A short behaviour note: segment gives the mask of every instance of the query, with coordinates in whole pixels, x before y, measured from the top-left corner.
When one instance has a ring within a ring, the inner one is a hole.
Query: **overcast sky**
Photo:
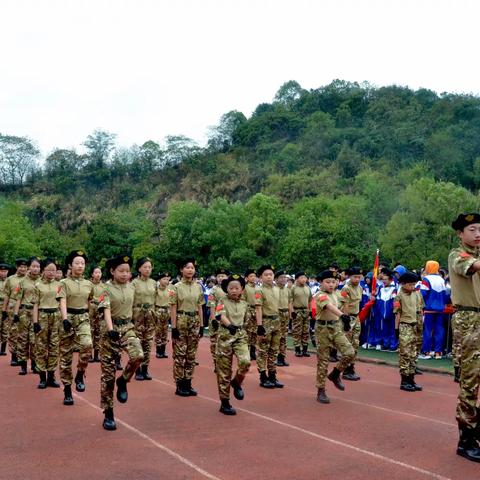
[[[140,144],[149,139],[159,141],[169,134],[183,134],[203,143],[208,126],[217,124],[222,114],[235,109],[249,116],[259,103],[271,101],[282,83],[294,79],[307,89],[320,87],[337,78],[352,81],[367,81],[377,86],[395,84],[429,88],[436,91],[479,93],[478,40],[480,2],[459,0],[181,0],[0,0],[0,133],[30,137],[36,141],[44,155],[56,147],[79,149],[86,136],[98,127],[117,134],[119,145]]]

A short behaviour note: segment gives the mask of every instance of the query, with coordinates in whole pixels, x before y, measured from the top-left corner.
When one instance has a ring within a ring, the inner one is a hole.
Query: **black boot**
[[[256,347],[253,345],[251,345],[250,348],[250,358],[251,360],[255,360],[257,359],[256,354]]]
[[[20,366],[20,370],[19,375],[27,375],[27,361],[19,361],[18,364]]]
[[[329,380],[333,382],[336,388],[342,391],[346,390],[341,380],[340,375],[341,372],[335,367],[327,377]]]
[[[161,353],[161,347],[162,346],[158,345],[156,347],[156,358],[162,358]]]
[[[457,366],[455,367],[454,368],[454,382],[456,383],[460,383],[460,368],[461,367]]]
[[[295,347],[295,356],[298,357],[302,357],[302,354],[301,347]]]
[[[423,389],[420,385],[416,384],[414,379],[414,375],[411,375],[408,377],[410,385],[414,387],[415,391],[422,391]]]
[[[11,359],[10,366],[14,367],[17,366],[18,366],[18,362],[16,353],[12,353],[11,355]]]
[[[158,348],[160,348],[160,357],[158,358],[168,358],[168,355],[166,353],[166,345],[162,345]]]
[[[276,387],[275,386],[269,379],[265,371],[261,371],[260,374],[260,386],[264,388],[272,389]]]
[[[238,400],[243,400],[244,398],[244,392],[241,386],[241,381],[235,377],[235,378],[231,380],[231,387],[233,391],[234,395],[234,397]]]
[[[115,359],[115,366],[117,371],[122,371],[123,369],[122,365],[121,364],[121,357],[119,356],[118,355]]]
[[[117,389],[116,395],[117,399],[120,403],[126,403],[128,399],[127,384],[127,383],[123,375],[122,375],[118,377],[116,381]]]
[[[289,362],[288,364],[285,360],[285,356],[282,354],[278,354],[277,359],[277,366],[282,366],[284,367],[289,366]]]
[[[330,400],[328,396],[326,395],[325,388],[319,388],[317,392],[317,400],[319,403],[328,404],[330,403]]]
[[[188,397],[189,396],[189,392],[186,390],[185,385],[185,380],[183,379],[179,380],[177,380],[176,385],[177,385],[175,393],[176,395],[184,397]]]
[[[144,380],[152,380],[152,378],[148,371],[148,365],[142,365],[141,370]]]
[[[310,354],[308,352],[308,345],[303,345],[303,349],[302,354],[303,357],[310,357]]]
[[[104,413],[105,417],[103,423],[103,428],[106,430],[112,431],[116,430],[116,423],[115,423],[113,410],[112,408],[108,408],[104,410]]]
[[[5,356],[7,355],[6,350],[7,343],[6,342],[2,342],[0,346],[0,356]]]
[[[463,427],[460,430],[460,436],[457,448],[457,454],[471,461],[480,462],[480,449],[477,442],[475,438],[475,430],[471,428]]]
[[[143,373],[142,372],[141,367],[139,367],[136,369],[135,376],[135,380],[139,381],[143,381],[144,379]]]
[[[98,349],[94,349],[93,353],[93,357],[89,360],[89,363],[96,363],[100,362],[99,357],[99,353]]]
[[[277,380],[275,371],[271,372],[269,372],[268,378],[270,382],[271,383],[273,384],[275,388],[282,388],[285,386]]]
[[[75,380],[76,390],[79,392],[84,392],[85,390],[84,376],[84,372],[79,370],[78,369],[74,382]]]
[[[236,411],[231,405],[229,401],[229,399],[221,399],[221,406],[219,411],[224,414],[229,416],[236,415]]]
[[[74,404],[74,401],[72,396],[71,385],[65,385],[64,388],[64,399],[63,404],[69,406]]]
[[[343,379],[351,381],[356,381],[360,380],[360,378],[355,372],[353,363],[344,370],[342,377]]]
[[[189,396],[197,396],[198,393],[197,392],[192,386],[192,379],[185,379],[185,389],[188,393]]]
[[[39,373],[40,381],[37,388],[40,389],[46,389],[47,385],[47,381],[46,372],[41,372]]]
[[[36,365],[36,363],[32,358],[31,363],[31,371],[34,373],[38,374],[39,372]]]
[[[409,378],[410,377],[402,374],[401,375],[401,380],[400,389],[406,391],[410,392],[414,392],[415,391],[415,387],[414,386],[410,384]]]
[[[338,362],[339,360],[337,354],[337,350],[335,349],[330,349],[330,353],[329,362]]]
[[[60,384],[56,381],[55,376],[55,372],[53,371],[48,371],[47,374],[47,381],[46,386],[54,388],[60,388]]]
[[[423,375],[423,373],[417,366],[415,369],[415,375]]]

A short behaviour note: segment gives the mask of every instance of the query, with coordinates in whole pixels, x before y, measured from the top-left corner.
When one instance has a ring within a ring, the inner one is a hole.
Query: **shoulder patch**
[[[320,296],[319,297],[319,301],[323,302],[324,301],[328,300],[328,295],[322,295]]]
[[[168,290],[168,296],[170,297],[174,297],[175,295],[175,291],[173,290]]]
[[[99,298],[99,302],[103,302],[105,298],[105,296],[103,293]]]
[[[393,303],[394,308],[399,308],[401,305],[402,304],[398,301],[394,301],[394,305]]]
[[[262,298],[262,294],[260,292],[256,292],[255,294],[255,298],[257,299],[261,299]]]
[[[58,295],[61,291],[62,290],[62,286],[60,284],[57,288],[57,293]]]
[[[209,294],[208,297],[208,299],[209,301],[213,301],[215,298],[213,294]]]
[[[346,298],[348,296],[348,292],[344,289],[342,289],[341,294],[342,297]]]
[[[225,305],[219,304],[218,304],[216,308],[216,311],[219,312],[223,310],[224,306]]]
[[[467,252],[461,252],[459,255],[459,257],[463,259],[470,258],[472,255]]]

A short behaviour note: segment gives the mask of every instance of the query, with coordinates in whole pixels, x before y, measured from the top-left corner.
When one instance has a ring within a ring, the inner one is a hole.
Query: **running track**
[[[99,364],[89,364],[86,393],[75,394],[75,406],[62,406],[62,389],[36,390],[38,376],[31,374],[25,377],[18,376],[18,369],[8,366],[8,357],[0,357],[0,480],[78,480],[220,479],[224,480],[263,479],[314,480],[335,478],[404,480],[423,479],[479,480],[480,466],[456,456],[457,429],[454,418],[457,387],[450,376],[429,374],[417,378],[425,390],[418,393],[400,392],[398,371],[390,367],[359,363],[357,369],[362,378],[360,382],[346,382],[346,392],[336,391],[332,385],[327,385],[332,404],[323,406],[315,401],[315,357],[298,359],[289,354],[290,367],[279,369],[279,379],[287,385],[283,390],[266,390],[259,387],[255,364],[245,382],[246,399],[242,402],[232,401],[238,415],[230,418],[220,414],[215,377],[212,372],[208,339],[202,339],[199,351],[199,361],[194,382],[200,396],[194,398],[175,397],[171,371],[171,358],[164,360],[152,359],[151,372],[155,380],[148,382],[132,381],[129,387],[129,403],[115,406],[117,432],[105,432],[101,426],[103,416],[99,408]]]

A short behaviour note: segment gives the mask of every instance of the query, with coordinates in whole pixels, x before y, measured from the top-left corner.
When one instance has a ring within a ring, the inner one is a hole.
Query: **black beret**
[[[454,230],[461,231],[469,225],[476,223],[480,223],[480,213],[466,213],[464,214],[459,214],[457,218],[453,221],[451,225]]]
[[[325,270],[318,274],[316,278],[316,280],[320,282],[327,279],[336,279],[337,277],[337,276],[334,271],[329,270]]]
[[[300,271],[295,274],[295,278],[299,278],[301,276],[307,276],[305,272],[301,271]]]
[[[216,270],[215,275],[216,276],[224,274],[225,275],[230,275],[230,273],[227,269],[223,268],[220,268]]]
[[[286,275],[286,272],[283,270],[279,270],[275,272],[274,277],[275,279],[283,275]]]
[[[262,265],[257,271],[258,276],[260,276],[267,270],[271,270],[272,272],[276,272],[275,271],[273,267],[274,266],[268,265]]]
[[[76,250],[71,252],[70,253],[66,258],[65,261],[66,266],[71,265],[74,258],[78,257],[82,257],[85,261],[86,264],[88,261],[88,259],[84,251],[82,250]]]
[[[393,279],[394,277],[394,272],[392,270],[385,268],[383,269],[382,270],[382,274],[388,277],[389,278]]]
[[[106,265],[105,266],[108,271],[109,271],[116,268],[120,265],[124,264],[128,264],[131,268],[133,264],[133,260],[131,256],[127,254],[121,254],[123,255],[118,255],[106,261]]]
[[[9,264],[2,262],[0,264],[0,270],[8,270],[12,267]]]
[[[31,266],[31,264],[35,261],[39,263],[40,265],[41,263],[41,261],[38,257],[34,256],[33,256],[28,259],[27,266]]]
[[[45,258],[41,263],[41,269],[44,270],[47,266],[51,264],[55,265],[56,268],[57,266],[55,260],[51,258]]]
[[[229,277],[222,281],[221,285],[222,291],[227,292],[228,285],[233,281],[237,281],[241,284],[242,288],[242,290],[245,286],[245,281],[240,275],[236,274],[231,274]]]
[[[177,262],[177,266],[179,269],[180,270],[184,268],[187,264],[192,263],[195,267],[196,269],[196,263],[195,258],[191,257],[187,257],[187,258],[182,259]]]
[[[340,267],[338,263],[336,262],[334,262],[330,264],[329,268],[333,268],[337,270],[340,270]]]
[[[28,266],[28,260],[24,258],[18,258],[15,260],[15,264],[17,267],[22,266]]]
[[[408,272],[403,273],[399,278],[399,283],[403,284],[410,283],[417,283],[420,279],[418,275],[416,273],[407,271]]]
[[[158,274],[157,279],[159,280],[163,278],[169,277],[173,276],[169,273],[171,272],[162,272]]]
[[[256,276],[257,272],[253,269],[247,269],[244,275],[246,277],[247,277],[251,274],[255,274]]]
[[[360,267],[354,266],[352,267],[351,267],[346,271],[347,275],[351,276],[352,275],[362,275],[363,272],[362,271]]]
[[[148,257],[143,257],[139,259],[138,259],[135,266],[135,269],[138,271],[145,263],[150,262],[152,265],[152,260]]]

